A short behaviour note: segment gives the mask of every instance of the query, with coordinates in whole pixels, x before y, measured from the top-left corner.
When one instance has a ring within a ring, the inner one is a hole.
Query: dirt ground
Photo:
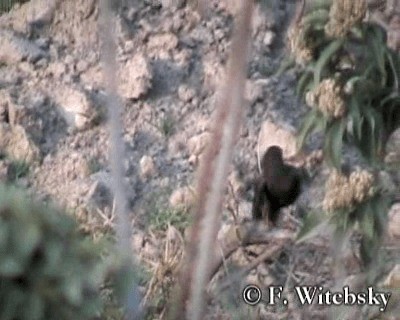
[[[153,275],[141,288],[152,313],[147,319],[161,319],[166,305],[155,298],[168,295],[169,276],[166,269],[176,267],[176,261],[171,262],[164,249],[169,245],[181,255],[185,225],[194,200],[196,174],[207,140],[218,87],[224,79],[224,69],[228,56],[235,4],[229,1],[210,1],[207,15],[203,17],[184,1],[138,1],[125,0],[118,11],[114,33],[118,41],[119,92],[123,102],[123,138],[125,145],[125,169],[132,223],[134,252]],[[39,199],[54,202],[78,218],[83,228],[97,238],[111,232],[114,224],[113,201],[110,189],[109,147],[101,63],[101,44],[98,31],[99,8],[97,0],[81,0],[52,2],[43,0],[18,5],[0,17],[0,152],[0,181],[10,181],[27,189]],[[295,10],[295,0],[270,2],[268,7],[257,5],[252,32],[252,44],[242,122],[229,178],[220,237],[224,237],[235,223],[234,215],[241,224],[251,218],[252,181],[257,171],[257,150],[273,144],[281,145],[287,159],[295,154],[295,137],[307,108],[295,97],[296,73],[293,69],[278,76],[277,71],[285,55],[285,33]],[[215,278],[210,288],[209,319],[325,319],[333,309],[314,306],[300,308],[295,302],[290,305],[247,307],[241,299],[241,292],[246,284],[253,283],[265,288],[269,286],[320,285],[331,288],[336,285],[333,246],[328,233],[323,232],[309,241],[287,243],[281,250],[238,277],[235,272],[242,270],[264,252],[265,246],[252,246],[238,250],[229,263]],[[286,233],[295,234],[301,227],[303,218],[308,212],[320,209],[328,169],[317,160],[312,166],[313,176],[303,185],[303,192],[297,204],[285,210],[279,227]],[[344,265],[343,284],[349,284],[364,272],[356,255],[357,241],[353,239],[339,260]],[[346,319],[363,319],[377,316],[381,319],[400,319],[396,316],[383,316],[375,312],[348,308]],[[388,245],[388,263],[380,271],[382,280],[398,261],[398,250]],[[302,159],[312,159],[321,147],[322,138],[315,134]],[[359,161],[349,150],[345,156],[353,162]]]

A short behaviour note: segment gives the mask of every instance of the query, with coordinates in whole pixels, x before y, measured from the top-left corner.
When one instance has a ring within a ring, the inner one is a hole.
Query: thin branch
[[[116,55],[117,48],[113,32],[115,29],[115,20],[112,10],[113,0],[100,0],[100,13],[99,24],[100,30],[99,34],[102,41],[102,59],[104,82],[107,93],[107,105],[109,117],[110,145],[110,160],[112,176],[112,183],[116,206],[115,209],[117,219],[116,224],[117,244],[117,248],[125,262],[127,268],[133,264],[131,245],[131,225],[128,218],[128,204],[124,182],[123,160],[124,158],[124,143],[122,139],[122,129],[123,127],[121,117],[122,105],[118,96],[117,89],[117,77],[116,72],[117,68]],[[137,319],[139,312],[139,294],[138,296],[136,285],[132,282],[132,287],[128,294],[125,306],[127,314],[127,319]]]
[[[268,244],[271,248],[267,251],[270,252],[272,257],[276,252],[279,252],[283,246],[293,243],[295,239],[296,235],[285,230],[282,230],[270,232],[265,232],[265,230],[258,229],[251,227],[247,230],[242,232],[241,239],[239,238],[232,240],[225,244],[221,244],[221,254],[215,259],[211,269],[210,280],[214,277],[222,265],[224,260],[227,260],[238,248],[258,244]],[[249,264],[250,270],[256,267]]]
[[[215,253],[215,244],[220,223],[220,215],[225,182],[227,180],[229,164],[233,153],[233,148],[241,120],[243,100],[243,89],[245,84],[248,54],[251,36],[250,28],[253,9],[253,1],[242,1],[243,9],[237,18],[236,29],[233,35],[231,46],[231,51],[226,79],[218,99],[213,132],[201,166],[197,190],[198,196],[198,201],[191,233],[191,239],[187,251],[186,263],[180,280],[181,286],[177,302],[169,319],[180,319],[189,318],[195,320],[201,319],[204,312],[205,303],[204,298]],[[188,308],[186,311],[186,301],[188,301]]]

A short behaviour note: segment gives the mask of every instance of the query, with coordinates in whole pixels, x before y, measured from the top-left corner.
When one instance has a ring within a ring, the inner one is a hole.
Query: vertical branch
[[[190,242],[187,251],[186,263],[183,270],[180,281],[181,286],[177,305],[174,305],[174,312],[169,319],[192,319],[197,320],[202,319],[205,305],[205,292],[216,255],[215,245],[220,224],[220,215],[223,195],[228,174],[228,168],[232,157],[234,144],[238,133],[242,114],[243,94],[247,72],[247,60],[251,37],[251,20],[253,9],[253,0],[242,1],[242,9],[238,15],[231,45],[231,50],[226,78],[221,86],[214,122],[213,132],[201,166],[197,190],[198,196],[198,201],[193,223]],[[186,299],[188,304],[186,309]]]
[[[124,143],[122,137],[122,130],[123,126],[121,118],[122,106],[117,91],[117,85],[118,81],[116,71],[118,68],[116,60],[116,43],[113,34],[113,30],[115,30],[114,16],[112,10],[113,0],[100,0],[100,32],[99,37],[102,43],[101,54],[102,54],[103,76],[104,83],[107,93],[107,106],[109,118],[108,120],[110,137],[110,160],[112,176],[112,183],[116,206],[116,213],[117,221],[116,225],[117,243],[117,249],[122,257],[123,261],[123,270],[127,270],[133,263],[131,247],[131,230],[128,215],[128,203],[124,183],[124,167],[123,163],[124,155]],[[132,319],[136,318],[139,311],[139,295],[137,294],[136,285],[132,283],[124,306],[127,313],[127,319]]]

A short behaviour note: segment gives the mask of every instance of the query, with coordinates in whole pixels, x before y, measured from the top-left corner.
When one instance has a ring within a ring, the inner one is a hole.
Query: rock
[[[252,202],[248,201],[241,201],[239,204],[238,210],[237,214],[240,221],[244,221],[248,219],[252,219],[252,212],[251,214],[252,206]]]
[[[264,96],[264,86],[268,84],[268,80],[262,79],[254,81],[255,80],[247,80],[246,83],[244,96],[247,101],[249,101],[250,105],[252,105],[258,101],[262,100]]]
[[[389,220],[388,221],[388,235],[390,239],[391,240],[397,243],[400,239],[400,203],[397,203],[393,205],[389,211],[388,216]]]
[[[191,88],[186,85],[180,85],[178,89],[178,95],[179,99],[186,103],[189,102],[194,98],[196,94],[195,90]]]
[[[386,151],[385,162],[388,164],[400,164],[400,128],[394,131],[390,136],[386,144]]]
[[[13,32],[9,30],[0,30],[0,64],[11,65],[22,61],[25,59],[31,62],[35,62],[46,56],[46,52],[41,49],[35,43],[28,40],[24,38],[18,36]]]
[[[175,156],[179,154],[185,149],[186,143],[186,136],[184,132],[179,132],[169,139],[168,144],[168,150],[171,155]]]
[[[171,56],[173,50],[177,47],[178,43],[178,39],[176,35],[172,33],[167,32],[165,33],[161,33],[150,36],[147,45],[147,52],[149,56],[154,58],[161,59],[169,59]]]
[[[41,27],[48,24],[52,22],[57,5],[57,0],[40,0],[38,1],[34,1],[30,2],[30,4],[27,15],[27,22],[31,25]]]
[[[195,201],[195,197],[194,190],[190,187],[185,186],[187,187],[182,187],[175,190],[172,194],[169,199],[169,203],[171,207],[175,208],[184,207],[190,207],[195,204],[194,203]]]
[[[5,153],[9,157],[13,159],[30,163],[40,160],[40,151],[39,149],[30,138],[23,127],[19,125],[13,126],[12,127],[7,124],[0,124],[0,153]]]
[[[210,138],[210,134],[208,132],[204,132],[200,134],[192,137],[188,140],[188,149],[190,156],[195,155],[195,156],[199,156],[204,150],[208,143]]]
[[[140,173],[143,178],[148,178],[155,175],[156,171],[155,165],[153,160],[152,157],[145,155],[140,160]]]
[[[395,182],[393,178],[387,171],[382,170],[378,172],[377,176],[377,180],[379,184],[379,187],[382,193],[391,194],[395,194],[398,188],[397,187]]]
[[[122,96],[127,99],[136,99],[145,94],[146,94],[151,87],[152,78],[152,74],[150,66],[147,60],[144,55],[139,53],[135,55],[132,59],[128,60],[125,64],[121,66],[119,74],[120,78],[120,84],[119,89]]]
[[[74,88],[70,86],[60,86],[55,93],[55,100],[59,107],[61,113],[65,119],[68,125],[79,130],[88,129],[93,119],[97,118],[97,113],[94,107],[94,104],[89,99],[85,93],[80,90]]]
[[[186,1],[184,0],[161,0],[162,6],[165,8],[172,8],[177,9],[175,8],[180,8],[184,5]]]
[[[101,88],[104,86],[103,81],[103,73],[101,68],[100,65],[96,65],[88,68],[88,69],[81,73],[80,78],[82,82],[85,86],[88,86],[96,88]]]
[[[239,196],[243,193],[245,188],[243,183],[240,179],[239,174],[235,169],[234,171],[232,171],[228,177],[228,180],[232,188],[235,195],[235,196]]]
[[[216,57],[210,56],[212,57],[205,57],[203,61],[203,70],[205,86],[208,90],[214,91],[218,86],[219,85],[225,81],[226,75],[225,76],[226,73],[224,68],[222,64],[218,61],[217,57]]]
[[[384,282],[384,286],[388,288],[398,289],[400,286],[400,264],[397,264],[391,271],[387,277]]]
[[[230,14],[232,15],[236,15],[237,13],[241,8],[241,1],[237,0],[224,0],[219,3],[221,9],[226,11]]]
[[[265,35],[263,40],[263,44],[268,47],[272,45],[274,40],[276,36],[274,32],[269,30],[265,33]]]
[[[53,77],[57,79],[61,78],[66,72],[66,66],[64,63],[60,62],[53,62],[48,65],[46,72],[48,75]]]
[[[399,51],[400,47],[400,37],[399,33],[400,29],[400,16],[397,14],[392,17],[392,18],[389,23],[387,33],[387,45],[392,49],[396,51]]]
[[[297,153],[297,147],[295,135],[283,128],[276,125],[269,120],[267,120],[262,124],[259,139],[259,146],[260,158],[266,150],[271,146],[276,145],[282,148],[284,158],[289,158],[293,156]]]
[[[87,61],[83,60],[79,60],[76,64],[76,68],[77,72],[81,73],[85,71],[89,68],[89,63]]]

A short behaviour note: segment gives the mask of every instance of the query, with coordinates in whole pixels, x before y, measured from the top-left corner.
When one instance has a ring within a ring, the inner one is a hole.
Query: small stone
[[[51,75],[56,78],[61,78],[66,72],[66,66],[64,63],[58,62],[53,62],[55,63],[50,63],[47,69],[47,73],[50,75]]]
[[[76,70],[79,72],[83,72],[87,70],[89,66],[89,63],[87,61],[83,60],[79,60],[76,65]]]
[[[385,162],[389,164],[400,164],[400,129],[396,129],[390,136],[387,141],[385,149],[386,151]]]
[[[228,180],[232,188],[235,195],[239,195],[243,193],[244,189],[244,185],[240,180],[238,172],[235,170],[231,172],[232,173],[228,176]]]
[[[155,165],[153,159],[149,156],[146,155],[142,157],[140,161],[140,173],[143,178],[148,178],[152,176],[156,173]]]
[[[0,153],[2,150],[11,158],[17,160],[24,161],[30,163],[40,160],[40,151],[39,149],[28,135],[23,127],[19,125],[14,126],[10,127],[11,126],[5,124],[3,125],[0,124],[0,131],[1,135],[0,144]]]
[[[11,65],[22,61],[26,59],[29,62],[35,62],[46,56],[46,53],[35,44],[35,43],[28,40],[17,35],[13,32],[8,30],[0,30],[0,63],[3,63],[7,65]]]
[[[397,203],[393,205],[389,211],[388,215],[389,219],[388,224],[388,234],[390,239],[396,242],[400,240],[400,203]]]
[[[76,89],[71,86],[66,86],[62,87],[59,87],[55,94],[55,99],[60,109],[61,113],[70,127],[80,130],[88,129],[93,119],[95,119],[97,115],[97,111],[95,110],[94,105],[84,92],[80,90]]]
[[[190,207],[194,204],[195,200],[195,196],[194,191],[192,188],[186,186],[175,190],[170,197],[169,202],[170,206],[174,208],[185,207]]]
[[[396,288],[396,289],[400,287],[400,264],[397,264],[391,271],[387,277],[384,282],[384,286],[388,288]]]
[[[265,34],[263,41],[263,44],[268,47],[271,46],[274,40],[276,35],[275,34],[273,31],[268,30]]]
[[[132,59],[128,60],[125,64],[121,66],[119,73],[120,73],[120,93],[124,98],[129,99],[136,99],[143,95],[147,93],[151,86],[152,76],[150,65],[147,60],[143,54],[136,54]]]
[[[262,100],[264,96],[264,88],[265,86],[268,82],[264,80],[255,80],[257,81],[251,80],[247,80],[246,82],[245,91],[244,95],[246,100],[250,102],[251,106],[252,105],[258,101]]]
[[[48,0],[44,1],[35,1],[31,2],[27,14],[27,20],[30,25],[39,26],[43,26],[51,23],[54,17],[54,13],[56,9],[58,1],[52,0]]]
[[[178,43],[178,39],[176,35],[172,33],[167,32],[165,33],[161,33],[150,36],[147,45],[147,51],[150,57],[161,59],[165,59],[169,58],[173,50],[177,47]]]
[[[188,150],[191,156],[192,155],[199,156],[204,150],[207,145],[209,141],[210,135],[207,131],[203,133],[195,136],[189,139],[188,144]]]
[[[181,85],[178,89],[178,98],[184,102],[189,102],[194,98],[196,93],[194,89],[190,88],[189,87],[185,85]]]

